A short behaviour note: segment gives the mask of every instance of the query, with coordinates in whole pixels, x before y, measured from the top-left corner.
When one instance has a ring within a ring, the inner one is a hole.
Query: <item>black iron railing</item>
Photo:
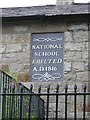
[[[8,93],[9,92],[10,92],[11,87],[10,86],[11,83],[15,83],[16,82],[15,79],[4,72],[0,70],[0,92],[3,91],[4,88],[6,88]]]
[[[11,119],[17,118],[21,120],[23,120],[23,118],[31,120],[49,120],[49,118],[52,119],[52,118],[56,120],[62,119],[66,120],[70,120],[71,118],[75,120],[76,120],[79,118],[82,120],[87,120],[89,119],[87,115],[85,110],[86,106],[88,103],[88,97],[90,97],[90,92],[87,92],[87,86],[85,85],[83,86],[83,90],[82,92],[78,92],[78,91],[77,85],[74,85],[72,92],[69,91],[68,86],[69,85],[65,85],[64,91],[62,92],[60,92],[60,88],[58,84],[55,90],[55,92],[51,92],[51,87],[52,86],[48,85],[47,90],[46,92],[42,92],[42,88],[43,87],[39,86],[38,90],[39,91],[34,93],[33,91],[33,87],[34,86],[30,85],[30,90],[26,88],[22,85],[18,84],[10,84],[10,90],[11,91],[7,92],[8,89],[9,88],[4,85],[3,93],[0,93],[0,95],[2,99],[2,111],[1,109],[2,115],[2,119],[6,118],[7,119]],[[68,106],[69,105],[73,106],[73,108],[71,107],[73,115],[72,118],[69,114],[70,111]],[[81,115],[78,114],[78,109],[80,109],[80,111]],[[78,105],[81,104],[80,107],[82,108],[78,108]],[[52,114],[49,113],[52,112]],[[63,108],[62,106],[63,103]],[[54,107],[53,105],[54,103]],[[52,106],[52,110],[51,108]]]

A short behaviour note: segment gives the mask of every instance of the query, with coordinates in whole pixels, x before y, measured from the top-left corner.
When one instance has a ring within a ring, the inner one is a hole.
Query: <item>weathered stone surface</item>
[[[82,61],[87,62],[85,61],[89,61],[89,56],[88,51],[83,51],[82,54]]]
[[[17,33],[27,32],[28,26],[21,25],[23,26],[14,26],[14,32]]]
[[[17,61],[16,54],[17,53],[10,53],[8,54],[2,54],[2,62],[8,64],[9,64],[13,62]]]
[[[23,47],[23,52],[31,51],[30,50],[30,44],[25,44],[21,47]]]
[[[82,57],[81,52],[73,51],[75,52],[66,51],[64,54],[64,60],[69,62],[74,61],[78,62],[76,61],[82,61]]]
[[[73,72],[66,72],[68,73],[64,73],[64,80],[67,81],[71,81],[69,80],[73,81],[76,80],[76,74]]]
[[[87,82],[88,80],[88,71],[83,71],[85,72],[79,72],[75,73],[77,74],[77,80],[81,82]]]
[[[19,43],[18,44],[24,43],[23,44],[29,43],[30,45],[30,33],[18,33],[16,34],[12,34],[11,37],[12,38],[10,42],[11,43],[17,43],[15,44]]]
[[[75,71],[84,71],[84,63],[82,62],[73,62],[72,65],[72,69]]]
[[[22,64],[21,64],[17,62],[15,63],[10,63],[9,67],[10,71],[13,71],[18,72],[22,71]]]
[[[25,64],[26,63],[30,63],[30,51],[26,52],[18,52],[16,55],[16,57],[17,61],[21,62]]]
[[[71,32],[65,32],[65,42],[73,41],[73,33]]]
[[[18,52],[22,51],[22,47],[21,44],[7,44],[6,47],[6,51],[7,53],[12,52]]]
[[[84,43],[80,43],[68,42],[69,43],[65,43],[65,50],[68,51],[81,51],[85,50],[85,44]]]
[[[5,45],[0,44],[0,53],[4,53],[6,48],[5,49]]]
[[[90,42],[86,42],[85,45],[86,43],[86,50],[89,51],[90,51]]]
[[[74,31],[73,35],[74,33],[74,41],[77,42],[81,42],[88,41],[88,31],[79,30],[81,31],[76,30],[78,31]]]
[[[88,30],[88,24],[86,23],[77,22],[73,24],[71,23],[68,24],[68,30],[74,30],[72,31],[79,30]]]
[[[38,15],[39,17],[44,16],[51,16],[49,17],[59,15],[59,16],[62,15],[75,15],[79,14],[79,15],[83,14],[81,15],[85,14],[89,14],[88,7],[89,6],[84,4],[84,5],[79,4],[81,5],[61,5],[57,6],[59,5],[44,6],[28,7],[21,7],[17,9],[18,8],[5,8],[7,9],[3,8],[2,11],[2,16],[3,18],[8,17],[8,18],[12,17],[15,18],[24,16],[24,17],[28,16],[27,17],[31,18],[35,17],[34,18],[36,17],[36,19]],[[67,3],[67,0],[64,1]],[[63,1],[61,0],[63,2],[64,0]],[[21,25],[22,27],[22,24]]]
[[[12,39],[11,41],[11,34],[2,34],[2,43],[3,43],[7,44],[5,43],[11,43]]]
[[[71,62],[64,62],[64,71],[67,71],[65,72],[70,71],[71,71]]]

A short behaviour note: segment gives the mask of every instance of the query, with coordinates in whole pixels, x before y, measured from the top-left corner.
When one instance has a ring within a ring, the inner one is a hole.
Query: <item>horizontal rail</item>
[[[81,92],[82,93],[0,93],[0,95],[14,95],[12,96],[19,95],[26,95],[24,96],[29,95],[52,95],[50,96],[57,95],[90,95],[90,92],[85,93]]]

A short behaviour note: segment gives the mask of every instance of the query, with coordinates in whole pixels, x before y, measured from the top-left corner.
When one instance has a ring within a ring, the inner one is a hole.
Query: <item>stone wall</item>
[[[30,80],[29,80],[30,62],[30,55],[31,33],[60,32],[64,32],[65,36],[64,45],[64,80],[59,82],[58,82],[61,92],[62,90],[63,93],[65,84],[67,83],[69,87],[69,91],[72,91],[74,84],[77,84],[78,86],[78,91],[82,91],[83,89],[83,84],[88,84],[88,43],[89,45],[88,36],[88,25],[87,21],[83,21],[79,20],[77,21],[56,19],[52,20],[44,20],[42,19],[35,21],[27,20],[3,22],[3,29],[2,40],[0,44],[0,53],[2,68],[5,71],[15,75],[16,74],[20,82],[21,81],[25,82],[27,81],[32,81]],[[34,87],[35,92],[40,84],[42,87],[42,92],[45,92],[47,89],[47,85],[50,84],[51,86],[51,91],[55,92],[55,88],[57,84],[57,83],[53,82],[54,83],[31,83],[35,86]],[[82,107],[79,106],[82,104],[81,98],[78,98],[78,114],[81,115]],[[53,108],[55,107],[55,101],[51,99],[50,112],[54,116]],[[69,101],[69,105],[68,107],[70,116],[73,116],[73,103],[72,105]],[[63,99],[63,97],[59,103],[63,108],[63,106],[64,104]],[[62,108],[58,111],[62,112]],[[69,100],[73,99],[72,98],[71,96]],[[62,116],[62,118],[64,114],[63,112]]]
[[[84,82],[88,82],[88,23],[73,22],[61,23],[60,23],[58,19],[58,23],[55,23],[55,21],[51,23],[48,21],[45,23],[40,22],[40,21],[33,23],[29,23],[29,21],[21,24],[20,22],[10,23],[5,24],[3,25],[3,29],[2,40],[0,46],[0,57],[2,57],[1,62],[5,71],[6,68],[6,71],[14,72],[22,74],[29,72],[30,68],[30,47],[31,37],[31,33],[52,32],[64,32],[65,36],[64,53],[64,79],[65,81],[69,81]]]

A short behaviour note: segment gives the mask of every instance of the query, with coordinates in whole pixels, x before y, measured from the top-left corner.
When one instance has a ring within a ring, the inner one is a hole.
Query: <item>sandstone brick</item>
[[[74,31],[73,35],[74,33],[74,41],[77,42],[83,42],[88,41],[88,31],[85,31],[82,30],[78,31]]]
[[[18,52],[22,51],[22,47],[21,44],[7,44],[6,47],[6,51],[7,53],[12,52]]]
[[[76,71],[84,71],[84,63],[82,62],[73,62],[72,67],[73,70]]]

